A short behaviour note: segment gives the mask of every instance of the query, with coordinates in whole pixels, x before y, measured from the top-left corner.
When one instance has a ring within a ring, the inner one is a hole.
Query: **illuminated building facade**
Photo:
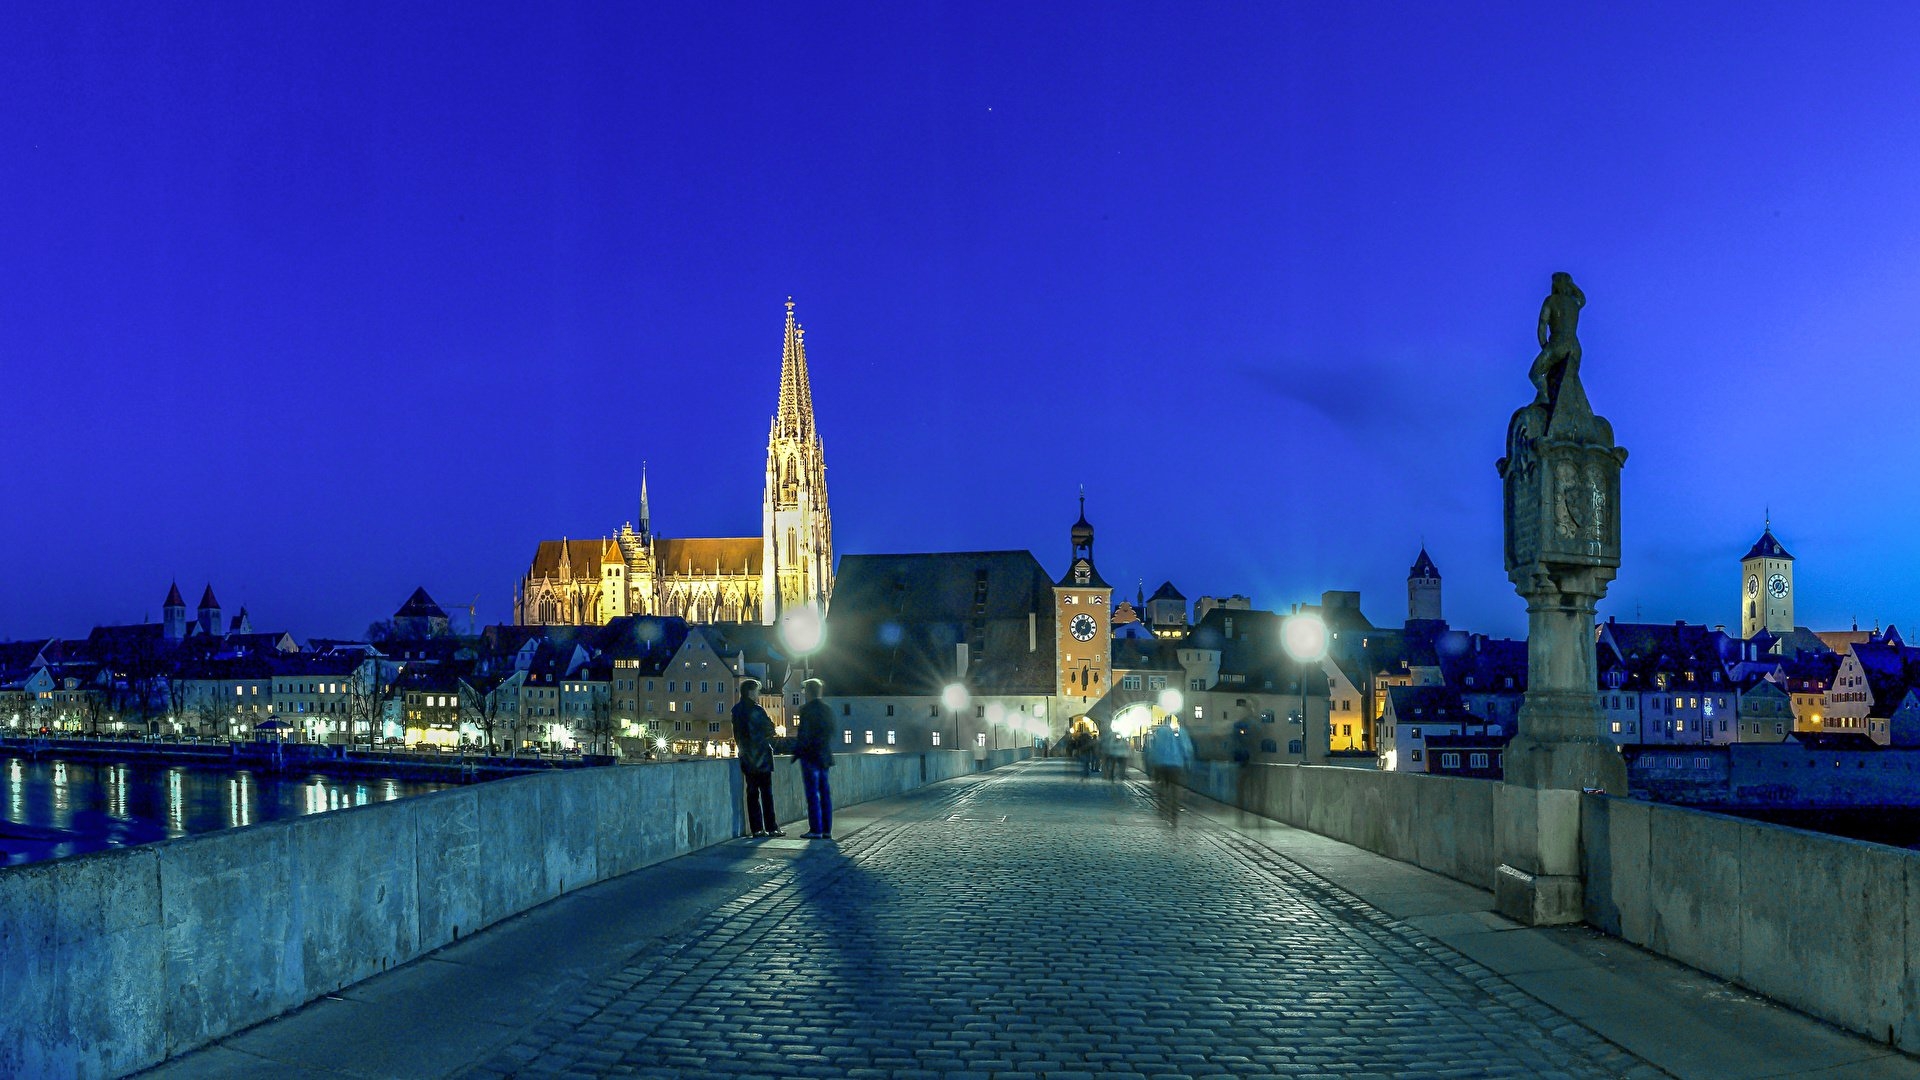
[[[626,523],[613,538],[542,541],[515,595],[515,622],[524,625],[600,625],[624,615],[676,616],[697,623],[736,622],[773,623],[783,608],[808,604],[824,610],[833,590],[833,554],[822,445],[816,428],[802,327],[795,320],[792,300],[787,303],[779,395],[769,431],[760,537],[670,538],[654,534],[643,467],[638,525]]]

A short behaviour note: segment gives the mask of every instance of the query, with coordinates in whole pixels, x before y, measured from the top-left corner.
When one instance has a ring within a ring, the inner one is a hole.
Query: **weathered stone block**
[[[167,1054],[171,1056],[275,1015],[308,1001],[303,966],[304,930],[297,921],[291,866],[292,829],[288,823],[275,822],[168,842],[157,847],[167,973],[162,991],[166,1008]]]
[[[415,867],[418,895],[418,945],[424,951],[437,948],[486,925],[481,875],[487,872],[480,830],[480,788],[469,787],[433,793],[409,800],[414,837]]]
[[[1649,804],[1649,896],[1651,919],[1647,934],[1647,947],[1696,968],[1731,979],[1737,976],[1741,931],[1742,866],[1739,831],[1747,824],[1731,818],[1693,810]]]

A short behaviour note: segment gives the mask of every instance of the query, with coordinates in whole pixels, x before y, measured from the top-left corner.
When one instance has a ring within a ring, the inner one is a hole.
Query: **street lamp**
[[[1328,653],[1328,631],[1324,622],[1319,616],[1309,613],[1300,613],[1288,617],[1281,625],[1281,642],[1285,650],[1298,666],[1296,676],[1301,695],[1302,760],[1312,761],[1317,759],[1308,749],[1310,724],[1307,716],[1305,675],[1307,664],[1318,665]]]
[[[953,749],[960,750],[959,729],[959,712],[966,707],[970,699],[969,693],[964,686],[958,683],[953,683],[945,687],[942,693],[942,701],[952,714],[953,728]]]

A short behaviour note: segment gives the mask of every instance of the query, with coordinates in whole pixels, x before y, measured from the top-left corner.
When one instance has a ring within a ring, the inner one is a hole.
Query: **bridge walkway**
[[[1076,777],[1065,762],[1039,760],[844,812],[834,842],[737,840],[567,896],[419,961],[151,1071],[159,1077],[759,1076],[1053,1078],[1100,1076],[1611,1077],[1920,1077],[1920,1063],[1583,928],[1524,929],[1493,914],[1487,893],[1373,854],[1193,797],[1171,826],[1139,774],[1121,784]]]

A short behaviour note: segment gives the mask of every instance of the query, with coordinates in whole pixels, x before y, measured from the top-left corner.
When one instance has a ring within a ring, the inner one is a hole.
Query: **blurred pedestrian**
[[[742,679],[739,685],[739,699],[732,709],[732,721],[739,766],[745,781],[747,809],[751,835],[755,837],[774,837],[786,835],[778,828],[772,788],[774,724],[758,700],[760,684],[756,679]]]
[[[1182,793],[1187,772],[1196,760],[1191,739],[1181,726],[1177,717],[1169,717],[1166,721],[1155,727],[1149,735],[1146,750],[1146,759],[1159,791],[1161,808],[1173,826],[1177,827]]]
[[[1106,774],[1109,781],[1118,781],[1124,777],[1127,767],[1127,760],[1131,752],[1130,741],[1118,730],[1108,732],[1105,742]]]
[[[808,839],[831,839],[832,803],[828,771],[832,765],[831,735],[833,723],[830,711],[821,700],[823,685],[820,679],[807,679],[802,686],[806,702],[799,712],[797,735],[792,757],[799,762],[808,809],[809,831],[803,836]]]

